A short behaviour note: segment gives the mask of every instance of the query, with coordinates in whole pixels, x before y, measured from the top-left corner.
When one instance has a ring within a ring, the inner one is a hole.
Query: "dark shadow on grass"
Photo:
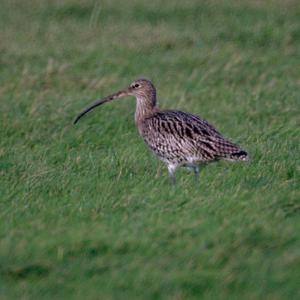
[[[50,272],[51,271],[50,267],[42,264],[34,263],[35,264],[30,264],[18,267],[10,268],[1,271],[1,272],[5,277],[9,277],[13,279],[18,279],[37,278],[41,278],[47,276]]]

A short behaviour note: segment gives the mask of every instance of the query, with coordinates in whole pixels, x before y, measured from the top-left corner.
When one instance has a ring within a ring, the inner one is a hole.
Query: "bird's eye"
[[[137,84],[133,84],[131,87],[134,89],[139,87],[141,85]]]

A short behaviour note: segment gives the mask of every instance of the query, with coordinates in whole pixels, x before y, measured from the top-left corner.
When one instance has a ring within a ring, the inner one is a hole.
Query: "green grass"
[[[22,1],[0,0],[0,90],[1,108],[0,119],[0,299],[299,299],[300,273],[300,164],[299,160],[300,72],[300,5],[298,1],[228,1],[145,1],[106,0],[101,2],[72,0],[62,1]],[[210,121],[227,137],[243,146],[250,153],[251,161],[244,163],[219,162],[202,170],[199,184],[195,185],[193,175],[183,170],[178,171],[176,188],[170,186],[164,165],[153,156],[139,137],[133,121],[135,101],[129,98],[114,102],[97,109],[73,127],[72,121],[77,113],[90,102],[126,86],[141,75],[153,80],[157,88],[161,107],[179,109],[195,113]]]

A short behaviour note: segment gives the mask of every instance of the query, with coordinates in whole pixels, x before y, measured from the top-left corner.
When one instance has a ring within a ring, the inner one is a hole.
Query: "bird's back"
[[[139,126],[139,130],[146,144],[151,148],[154,153],[160,157],[163,161],[176,164],[182,164],[212,161],[222,158],[232,160],[243,160],[247,159],[247,153],[238,146],[225,139],[214,127],[204,120],[199,117],[192,114],[173,110],[167,110],[163,111],[157,111],[152,115],[144,120]]]

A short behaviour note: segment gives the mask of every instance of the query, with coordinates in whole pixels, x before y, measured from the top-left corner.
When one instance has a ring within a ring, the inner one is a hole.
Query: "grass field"
[[[251,1],[195,1],[122,0],[80,1],[0,0],[0,94],[1,104],[0,123],[0,299],[278,299],[300,299],[300,157],[299,153],[300,93],[300,4],[297,0]],[[152,79],[157,88],[161,107],[189,111],[199,115],[213,124],[227,137],[243,146],[250,153],[251,161],[244,163],[219,162],[202,170],[199,184],[195,185],[193,175],[182,168],[177,174],[177,185],[173,189],[169,183],[165,166],[154,157],[140,139],[134,124],[135,100],[130,98],[114,102],[97,109],[74,126],[72,122],[76,114],[90,102],[126,86],[141,75]]]

